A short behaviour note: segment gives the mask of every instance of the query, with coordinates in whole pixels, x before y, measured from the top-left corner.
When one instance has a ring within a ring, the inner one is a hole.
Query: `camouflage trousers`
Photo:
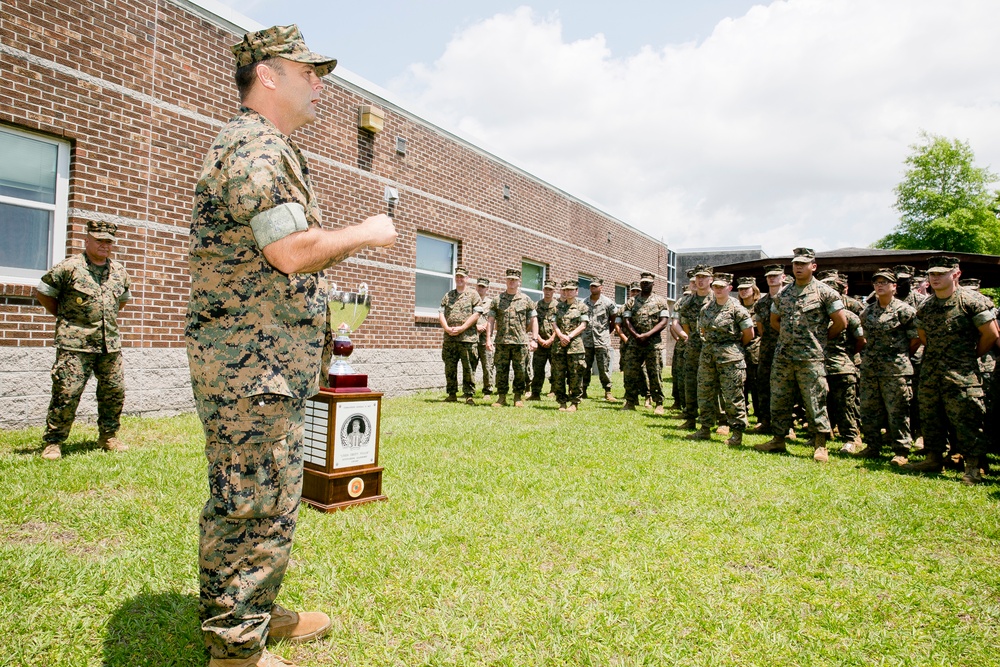
[[[475,353],[475,357],[471,363],[473,374],[475,374],[477,366],[481,361],[483,389],[484,393],[490,393],[495,385],[495,376],[494,353],[487,348],[484,339],[476,344]]]
[[[46,430],[43,439],[46,444],[63,444],[69,435],[79,403],[87,382],[92,374],[97,378],[96,396],[98,407],[98,424],[100,435],[114,436],[119,429],[125,394],[122,352],[100,353],[87,353],[57,349],[56,359],[51,371],[52,392],[46,420]]]
[[[756,376],[756,401],[754,409],[758,422],[766,425],[770,424],[771,404],[771,372],[773,364],[775,349],[774,344],[766,344],[762,342]]]
[[[952,451],[972,456],[977,456],[985,452],[985,437],[983,430],[985,416],[984,393],[981,385],[966,386],[957,384],[938,374],[930,373],[922,368],[919,398],[925,451],[931,452],[944,452],[948,443],[950,430],[954,433],[956,442],[952,442]]]
[[[443,341],[442,348],[442,358],[445,368],[446,390],[449,395],[457,394],[458,388],[458,378],[457,374],[458,364],[461,363],[463,375],[462,380],[463,394],[467,397],[473,396],[475,392],[475,382],[472,361],[475,354],[475,342],[462,342],[456,339],[446,336]]]
[[[913,374],[910,378],[910,384],[912,395],[910,403],[910,431],[913,438],[919,437],[922,433],[920,416],[919,395],[920,374],[922,363],[922,355],[915,358],[911,356],[911,364],[913,368]]]
[[[549,347],[544,347],[540,346],[533,352],[532,361],[531,394],[535,396],[541,396],[546,375],[545,368],[548,363],[551,373],[553,365],[552,359],[553,355],[553,346],[558,345],[558,340]],[[549,383],[553,387],[551,391],[554,391],[554,379]]]
[[[700,365],[700,358],[703,345],[700,339],[696,341],[689,338],[686,347],[684,358],[684,406],[683,415],[686,421],[693,421],[697,419],[699,410],[698,397],[698,373]]]
[[[887,441],[895,454],[908,454],[911,439],[909,415],[912,396],[909,376],[879,376],[862,373],[861,382],[861,430],[866,445],[875,448],[881,448]],[[881,432],[884,427],[887,431],[884,440]]]
[[[494,357],[496,373],[496,386],[498,394],[505,395],[509,393],[511,372],[513,372],[513,390],[515,394],[523,394],[528,386],[526,367],[528,352],[527,345],[497,343],[495,349]]]
[[[828,389],[829,387],[827,402],[828,416],[831,426],[837,428],[839,437],[843,440],[852,441],[859,435],[859,420],[857,395],[858,385],[857,375],[853,373],[827,375]]]
[[[552,381],[553,390],[559,403],[566,403],[579,404],[583,394],[583,377],[586,372],[585,353],[567,353],[561,350],[554,350],[551,355]]]
[[[625,377],[631,376],[632,380],[626,390],[625,401],[633,405],[638,404],[639,391],[644,380],[647,385],[650,398],[655,405],[662,405],[663,401],[662,385],[660,377],[661,371],[661,349],[655,345],[630,345],[625,361]]]
[[[218,403],[196,396],[197,409],[205,432],[210,496],[201,513],[199,546],[200,614],[206,645],[213,658],[245,658],[261,650],[265,644],[270,613],[288,565],[302,492],[305,400],[272,394],[265,394]]]
[[[743,393],[746,374],[745,361],[719,363],[707,348],[702,348],[698,376],[698,397],[701,427],[712,429],[716,424],[720,397],[729,427],[736,431],[745,431],[748,425],[746,404]]]
[[[585,347],[585,354],[586,370],[582,380],[583,391],[586,392],[589,386],[594,367],[597,367],[602,388],[604,392],[611,392],[611,386],[610,368],[611,362],[611,352],[609,348],[595,347]]]
[[[645,368],[640,368],[637,373],[634,369],[630,372],[627,372],[627,360],[631,353],[632,345],[623,345],[620,351],[620,366],[623,373],[623,380],[626,396],[633,392],[639,397],[645,397],[649,395],[648,383]]]
[[[685,403],[684,388],[684,357],[686,346],[685,340],[676,340],[674,344],[674,348],[671,361],[671,370],[672,398],[677,406],[682,409]]]
[[[792,426],[794,405],[798,399],[804,409],[812,431],[829,434],[831,429],[826,406],[828,388],[824,360],[793,361],[776,354],[771,371],[771,420],[772,432],[779,435],[785,435]]]

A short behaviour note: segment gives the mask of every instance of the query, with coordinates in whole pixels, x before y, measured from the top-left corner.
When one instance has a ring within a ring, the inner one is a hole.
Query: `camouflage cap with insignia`
[[[897,275],[894,269],[886,267],[884,268],[880,268],[874,272],[872,277],[873,283],[875,279],[880,277],[892,283],[897,283]]]
[[[892,269],[895,274],[897,279],[908,279],[913,277],[914,271],[914,267],[907,265],[895,265]]]
[[[557,284],[554,280],[548,279],[550,280],[545,280],[543,285],[543,289],[555,289],[557,288]]]
[[[946,273],[960,267],[958,258],[950,256],[939,255],[928,258],[928,273]]]
[[[640,286],[639,282],[631,282],[629,286],[629,291],[636,291],[641,289]]]
[[[311,64],[315,66],[317,76],[324,76],[336,67],[337,60],[310,51],[306,45],[297,25],[275,26],[252,33],[246,33],[242,41],[230,47],[236,59],[237,68],[266,60],[274,57],[278,57],[297,62]]]
[[[593,278],[591,281],[590,286],[603,286],[603,279],[601,278]]]
[[[714,269],[712,266],[701,264],[699,264],[694,267],[694,271],[696,276],[707,276],[711,277],[714,273]]]
[[[460,266],[455,269],[454,273],[455,275],[468,276],[468,272],[466,268],[461,266]]]
[[[835,269],[825,269],[817,272],[816,277],[818,280],[825,281],[829,278],[838,278],[840,273]]]
[[[568,289],[575,290],[579,288],[579,283],[575,280],[566,280],[562,282],[561,287],[562,290],[566,290]]]
[[[477,280],[477,286],[482,286],[489,287],[490,285],[490,279],[483,277],[482,277]]]
[[[763,267],[765,272],[765,276],[779,275],[784,274],[785,270],[783,265],[777,264],[770,265],[766,265]]]
[[[734,275],[730,273],[718,272],[713,275],[712,286],[724,286],[732,284],[733,276]]]
[[[649,282],[650,283],[655,282],[654,274],[647,272],[641,272],[639,283]]]
[[[745,276],[737,278],[738,288],[739,289],[753,288],[756,284],[756,279],[752,276]]]
[[[801,247],[793,249],[793,262],[807,263],[811,263],[815,262],[815,251],[810,248]]]
[[[981,281],[977,278],[964,278],[959,280],[959,285],[963,287],[967,287],[979,290]]]
[[[116,241],[117,225],[113,223],[105,221],[93,221],[88,221],[87,229],[88,234],[98,239]]]
[[[505,275],[506,279],[521,279],[521,273],[520,269],[512,268],[507,268]]]

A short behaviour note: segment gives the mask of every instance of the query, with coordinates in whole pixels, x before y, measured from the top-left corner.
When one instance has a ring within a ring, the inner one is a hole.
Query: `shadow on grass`
[[[207,663],[199,618],[199,601],[196,595],[169,592],[165,593],[143,593],[125,601],[114,612],[108,622],[104,643],[104,667],[162,666],[169,665],[177,667],[201,666]]]
[[[63,443],[60,448],[61,452],[63,458],[70,456],[88,453],[94,451],[100,451],[101,449],[96,439],[88,439],[86,440]],[[47,444],[40,442],[14,449],[14,453],[22,455],[41,455]]]

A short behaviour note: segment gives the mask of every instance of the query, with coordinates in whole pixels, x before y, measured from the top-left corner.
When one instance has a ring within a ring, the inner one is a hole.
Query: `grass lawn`
[[[278,601],[288,607],[326,610],[334,620],[334,630],[323,642],[299,646],[277,644],[274,651],[303,665],[601,665],[1000,665],[1000,487],[993,480],[972,489],[962,486],[955,471],[936,478],[901,474],[887,466],[834,455],[826,466],[812,461],[810,447],[792,445],[788,455],[759,454],[749,447],[766,438],[748,435],[742,449],[730,450],[717,435],[712,442],[685,442],[676,420],[587,400],[576,414],[558,413],[551,398],[519,410],[442,403],[440,393],[384,401],[380,459],[388,500],[326,515],[303,507],[290,570]],[[207,664],[197,620],[197,518],[207,493],[201,426],[193,415],[167,419],[126,419],[121,435],[133,448],[122,455],[97,450],[94,426],[76,426],[62,460],[50,463],[39,458],[40,428],[0,434],[0,665],[103,665],[115,667]]]

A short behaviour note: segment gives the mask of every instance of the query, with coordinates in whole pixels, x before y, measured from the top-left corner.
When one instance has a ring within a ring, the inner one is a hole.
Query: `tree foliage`
[[[904,160],[908,168],[903,179],[894,189],[897,198],[894,207],[900,214],[900,222],[891,233],[875,242],[874,247],[888,249],[920,249],[989,254],[1000,254],[1000,221],[996,218],[1000,194],[988,187],[998,179],[988,168],[974,166],[975,155],[968,143],[922,132],[922,142],[911,145],[912,153]]]

